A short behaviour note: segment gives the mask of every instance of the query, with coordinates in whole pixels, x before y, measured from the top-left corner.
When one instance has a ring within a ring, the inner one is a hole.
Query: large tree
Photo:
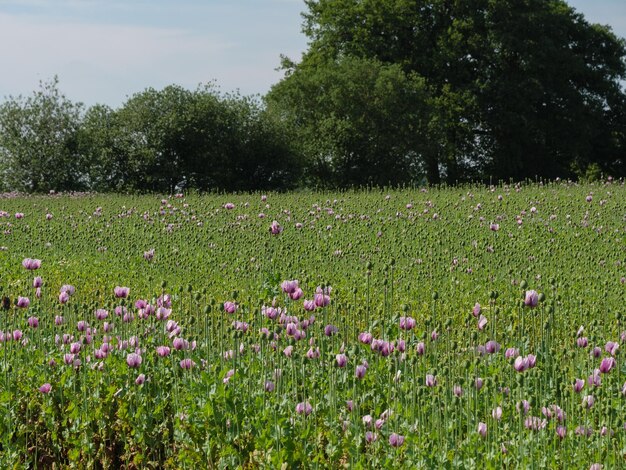
[[[304,31],[309,38],[309,48],[299,64],[289,63],[284,81],[272,93],[276,95],[299,85],[304,95],[308,88],[297,72],[314,75],[352,58],[375,60],[384,65],[397,65],[408,75],[423,78],[427,100],[413,100],[414,114],[425,116],[425,125],[416,128],[415,149],[431,182],[438,182],[441,175],[452,182],[468,176],[520,179],[537,175],[566,176],[593,163],[611,172],[624,174],[624,91],[619,82],[626,77],[626,43],[614,35],[608,27],[591,24],[561,0],[306,0]],[[311,114],[310,103],[302,99],[301,115]]]
[[[46,192],[50,190],[70,190],[85,189],[88,185],[88,176],[85,171],[85,163],[78,151],[77,134],[82,118],[83,104],[70,102],[58,89],[58,80],[55,76],[51,81],[39,83],[41,88],[28,97],[9,97],[0,107],[0,184],[4,190],[8,189],[31,192]]]
[[[310,163],[309,184],[325,186],[378,185],[395,185],[411,181],[424,171],[419,153],[424,151],[422,142],[415,139],[423,130],[427,109],[427,98],[423,80],[413,74],[406,74],[398,64],[384,64],[374,59],[347,58],[325,63],[323,67],[312,65],[294,67],[289,79],[277,84],[266,98],[270,113],[279,113],[288,122],[292,122],[300,150]],[[417,102],[424,106],[414,106]]]

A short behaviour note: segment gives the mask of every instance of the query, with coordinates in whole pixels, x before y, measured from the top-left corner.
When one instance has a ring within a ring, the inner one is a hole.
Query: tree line
[[[173,85],[160,90],[147,89],[132,96],[118,109],[97,105],[87,108],[64,97],[58,88],[57,77],[43,84],[32,96],[7,99],[0,107],[0,167],[3,189],[33,192],[68,190],[154,192],[170,192],[183,189],[195,189],[201,191],[223,190],[290,189],[298,181],[300,165],[296,161],[297,156],[285,138],[280,123],[273,121],[258,101],[253,98],[222,94],[211,84],[192,91]]]
[[[145,191],[171,192],[176,189],[225,190],[287,189],[306,186],[351,187],[473,181],[521,180],[531,178],[626,176],[626,41],[616,36],[609,27],[590,23],[563,0],[305,0],[303,31],[309,39],[308,49],[297,62],[283,56],[284,77],[262,99],[220,93],[212,84],[190,91],[174,85],[159,90],[147,89],[130,97],[118,110],[100,104],[87,109],[60,94],[56,78],[28,97],[8,97],[0,107],[0,169],[3,188],[37,192],[50,190]]]

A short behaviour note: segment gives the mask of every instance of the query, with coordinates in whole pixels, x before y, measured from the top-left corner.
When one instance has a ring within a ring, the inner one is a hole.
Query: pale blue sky
[[[0,0],[0,100],[8,95],[29,94],[37,88],[39,80],[46,80],[57,74],[60,80],[60,88],[70,99],[91,104],[104,103],[117,107],[129,96],[148,87],[160,88],[173,83],[192,89],[198,84],[213,81],[225,92],[238,90],[244,94],[264,94],[282,75],[275,70],[279,65],[281,53],[297,60],[306,48],[306,39],[300,30],[302,21],[300,14],[305,5],[301,0]],[[626,38],[626,0],[569,0],[570,4],[585,14],[588,20],[611,25],[618,35]]]

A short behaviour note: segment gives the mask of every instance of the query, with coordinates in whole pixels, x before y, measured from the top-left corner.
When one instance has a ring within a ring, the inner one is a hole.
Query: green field
[[[626,368],[619,345],[626,341],[626,189],[622,180],[583,185],[563,182],[532,185],[328,193],[150,196],[61,195],[0,198],[0,341],[0,468],[450,468],[588,468],[595,463],[618,469],[626,458]],[[42,261],[39,269],[25,269],[25,258]]]

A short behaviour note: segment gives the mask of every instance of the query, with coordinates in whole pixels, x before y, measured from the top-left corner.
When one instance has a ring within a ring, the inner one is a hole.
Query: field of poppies
[[[608,180],[591,184],[562,183],[329,193],[149,196],[72,194],[42,196],[2,195],[0,205],[0,468],[581,468],[620,468],[626,461],[626,368],[621,345],[626,342],[626,188],[624,182]]]

